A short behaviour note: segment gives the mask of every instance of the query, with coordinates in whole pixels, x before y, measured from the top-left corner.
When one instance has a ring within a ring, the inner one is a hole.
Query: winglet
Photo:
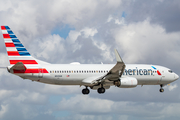
[[[114,49],[117,62],[122,62],[123,64],[123,61],[120,56],[117,50],[118,49]]]

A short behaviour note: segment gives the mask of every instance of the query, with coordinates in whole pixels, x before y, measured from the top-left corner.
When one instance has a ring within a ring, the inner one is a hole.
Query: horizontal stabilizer
[[[24,71],[26,70],[26,69],[25,65],[21,62],[16,63],[14,66],[13,66],[9,69],[11,70]]]

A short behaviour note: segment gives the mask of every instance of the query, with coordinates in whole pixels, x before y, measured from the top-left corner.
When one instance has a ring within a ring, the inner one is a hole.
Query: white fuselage
[[[108,73],[108,71],[115,65],[113,64],[47,64],[40,67],[45,68],[50,73],[43,73],[43,71],[39,73],[25,74],[15,74],[23,78],[27,79],[31,79],[31,80],[50,84],[65,85],[83,85],[82,80],[86,79],[87,78],[95,76],[99,77],[104,75]],[[122,77],[133,77],[137,79],[138,81],[138,85],[154,85],[167,84],[172,82],[178,79],[178,74],[177,76],[174,72],[170,72],[170,69],[169,69],[165,67],[154,65],[153,65],[133,64],[127,64]],[[110,81],[109,86],[113,85],[113,81],[112,84]],[[159,76],[157,71],[159,71],[160,75]]]

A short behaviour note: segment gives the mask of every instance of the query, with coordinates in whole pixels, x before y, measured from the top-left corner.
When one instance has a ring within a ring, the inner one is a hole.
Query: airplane
[[[52,64],[34,58],[31,55],[20,41],[8,26],[1,26],[1,28],[8,56],[10,65],[6,67],[9,73],[16,75],[24,79],[28,79],[30,80],[48,84],[61,85],[77,85],[86,87],[82,90],[82,94],[86,95],[90,93],[89,88],[95,90],[100,94],[104,94],[107,88],[108,90],[111,86],[115,86],[121,88],[133,88],[139,85],[143,86],[144,85],[160,85],[160,92],[164,92],[163,86],[175,81],[180,77],[178,75],[168,68],[161,66],[157,65],[137,64],[125,64],[119,54],[117,50],[115,49],[116,64],[82,64],[75,62],[68,64]]]

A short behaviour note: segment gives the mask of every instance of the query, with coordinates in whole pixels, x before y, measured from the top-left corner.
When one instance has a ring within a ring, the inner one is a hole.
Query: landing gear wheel
[[[164,93],[164,89],[162,87],[159,91],[162,93],[163,91]]]
[[[87,88],[86,88],[82,90],[82,94],[84,94],[85,95],[90,93],[90,90]]]
[[[162,83],[160,86],[161,87],[159,91],[162,93],[163,91],[164,93],[164,91],[163,87],[162,89],[163,85]]]
[[[97,92],[100,94],[105,93],[105,88],[101,87],[103,88],[98,88]]]

